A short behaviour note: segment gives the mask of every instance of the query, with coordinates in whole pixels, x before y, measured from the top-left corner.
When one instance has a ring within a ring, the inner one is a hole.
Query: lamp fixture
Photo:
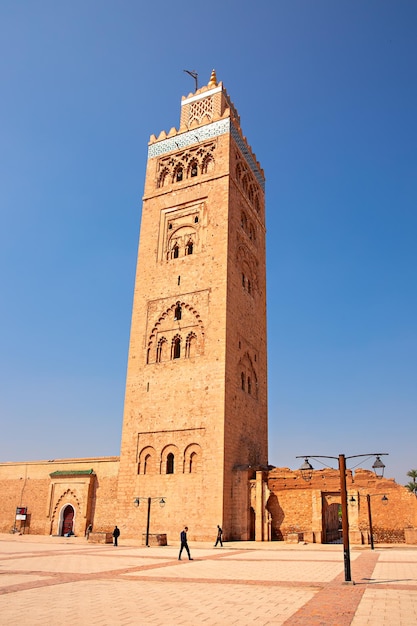
[[[381,460],[379,455],[376,455],[376,458],[374,463],[372,466],[375,472],[376,477],[378,478],[382,478],[384,473],[385,466]]]
[[[312,479],[313,469],[314,469],[312,465],[310,463],[307,457],[306,457],[304,462],[300,468],[301,474],[303,479],[308,482]]]

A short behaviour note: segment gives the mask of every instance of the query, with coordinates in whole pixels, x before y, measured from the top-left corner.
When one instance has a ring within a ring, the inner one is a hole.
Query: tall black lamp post
[[[343,538],[344,564],[345,582],[351,582],[351,571],[350,556],[349,533],[348,511],[347,500],[346,471],[346,459],[375,456],[376,457],[373,468],[377,477],[382,478],[385,466],[381,461],[380,457],[389,453],[373,453],[371,454],[365,454],[349,456],[340,453],[339,457],[319,455],[305,455],[295,457],[306,459],[300,469],[303,478],[307,481],[311,480],[314,469],[310,463],[308,458],[313,458],[317,459],[322,458],[333,459],[338,460],[340,479],[341,505],[342,511],[342,530]]]
[[[371,505],[371,497],[376,496],[382,494],[366,494],[367,503],[368,515],[369,526],[370,538],[371,547],[372,551],[374,549],[373,528],[372,524]],[[388,504],[388,499],[385,493],[381,499],[381,500],[384,505]]]
[[[147,507],[147,516],[146,539],[146,546],[149,547],[149,537],[150,521],[150,517],[151,505],[152,501],[159,501],[160,507],[163,508],[166,502],[164,497],[136,497],[134,501],[134,505],[139,508],[140,503],[146,501],[148,506]]]

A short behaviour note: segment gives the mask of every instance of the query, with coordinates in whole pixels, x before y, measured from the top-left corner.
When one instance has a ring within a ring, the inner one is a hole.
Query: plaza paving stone
[[[313,544],[300,544],[239,542],[226,544],[223,549],[214,549],[211,544],[190,544],[193,560],[184,559],[178,563],[178,545],[146,548],[134,542],[121,542],[120,546],[89,544],[82,538],[70,538],[0,535],[0,626],[24,622],[26,626],[55,626],[68,621],[74,626],[189,625],[224,626],[228,625],[341,626],[417,626],[417,548],[410,546],[378,546],[373,552],[366,546],[351,549],[352,574],[355,584],[345,584],[342,545],[324,546]]]

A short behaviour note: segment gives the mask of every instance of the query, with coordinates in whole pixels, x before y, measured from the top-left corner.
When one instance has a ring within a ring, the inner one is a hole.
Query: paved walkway
[[[264,625],[307,626],[413,626],[417,624],[417,549],[409,546],[397,546],[351,548],[352,585],[344,583],[342,545],[333,545],[269,543],[226,543],[224,548],[213,548],[211,544],[189,544],[194,561],[178,560],[178,546],[148,548],[122,541],[120,546],[89,544],[82,538],[68,538],[0,535],[0,625],[55,626],[68,622],[72,626],[129,626],[133,625],[194,626]]]

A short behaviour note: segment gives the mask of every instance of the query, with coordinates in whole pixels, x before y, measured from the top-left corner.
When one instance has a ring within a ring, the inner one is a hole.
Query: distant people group
[[[188,556],[189,561],[194,559],[191,556],[187,536],[188,528],[186,525],[180,533],[180,549],[179,553],[178,560],[182,560],[182,555],[184,549]],[[218,543],[223,548],[223,543],[222,539],[223,531],[219,524],[217,527],[217,532],[216,541],[213,547],[217,547]],[[114,528],[112,535],[113,537],[113,545],[118,547],[118,540],[120,536],[120,530],[117,525]],[[87,538],[92,530],[92,525],[90,524],[87,528],[86,534]]]

